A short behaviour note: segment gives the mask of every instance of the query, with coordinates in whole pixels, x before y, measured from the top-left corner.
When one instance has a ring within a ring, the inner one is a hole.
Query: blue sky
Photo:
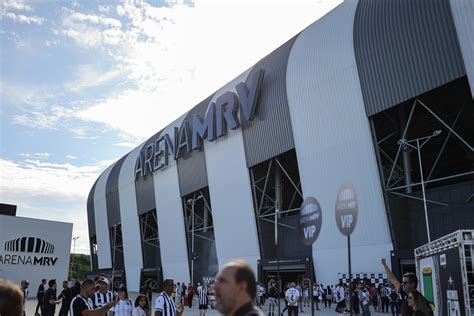
[[[18,204],[18,216],[74,222],[74,236],[80,237],[76,246],[76,252],[89,253],[86,211],[87,195],[94,181],[106,167],[252,65],[341,2],[332,0],[300,1],[103,1],[35,1],[1,0],[0,8],[0,203]]]

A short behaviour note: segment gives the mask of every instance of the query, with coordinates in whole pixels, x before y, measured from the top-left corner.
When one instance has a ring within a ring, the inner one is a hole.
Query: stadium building
[[[414,248],[456,230],[474,227],[474,108],[473,99],[474,83],[473,2],[460,0],[416,1],[411,0],[393,1],[360,0],[346,1],[317,21],[106,169],[91,189],[87,204],[91,251],[94,269],[113,269],[124,276],[129,290],[138,291],[141,279],[171,277],[178,281],[201,283],[211,280],[221,265],[236,257],[248,259],[264,283],[273,276],[277,257],[285,279],[300,279],[312,271],[319,283],[334,284],[347,269],[347,239],[337,229],[335,213],[336,198],[343,182],[352,182],[359,200],[357,225],[351,236],[353,273],[375,275],[383,272],[380,257],[389,258],[395,273],[414,270]],[[304,246],[298,232],[299,209],[304,199],[311,196],[319,200],[322,212],[322,224],[319,237],[312,246]],[[274,241],[276,208],[279,213],[278,225],[279,237],[278,248]]]

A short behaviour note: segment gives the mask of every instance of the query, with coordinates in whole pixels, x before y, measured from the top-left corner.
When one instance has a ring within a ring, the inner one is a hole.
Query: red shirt
[[[374,297],[377,296],[377,289],[375,287],[371,287],[369,290],[369,292],[370,296]]]

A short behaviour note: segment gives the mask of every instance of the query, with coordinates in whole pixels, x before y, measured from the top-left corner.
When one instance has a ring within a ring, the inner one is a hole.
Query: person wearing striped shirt
[[[199,308],[200,316],[204,316],[206,313],[208,306],[208,291],[206,286],[201,286],[199,289],[198,295],[199,297]]]
[[[182,316],[182,309],[177,309],[174,301],[171,296],[172,293],[175,288],[174,281],[173,279],[166,279],[164,282],[164,289],[162,293],[158,296],[155,302],[155,316]]]
[[[94,308],[99,308],[113,301],[113,294],[112,292],[108,290],[109,284],[109,280],[105,277],[100,277],[98,281],[99,287],[99,291],[95,292],[93,298],[93,304]]]
[[[98,308],[94,308],[93,302],[91,298],[93,296],[95,289],[95,284],[94,280],[86,279],[82,284],[81,288],[81,292],[72,299],[70,305],[70,316],[99,316],[103,315],[109,311],[115,305],[115,301],[108,303]]]

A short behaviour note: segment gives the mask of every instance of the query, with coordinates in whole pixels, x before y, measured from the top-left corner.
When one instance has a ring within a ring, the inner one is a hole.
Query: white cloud
[[[27,158],[36,159],[46,159],[51,156],[51,154],[46,152],[42,152],[44,153],[20,153],[20,156]]]
[[[11,9],[21,11],[31,11],[33,10],[31,6],[26,4],[22,1],[18,1],[10,0],[9,1],[5,1],[1,3],[0,4],[1,7],[5,9]]]
[[[75,92],[83,90],[89,88],[100,86],[111,81],[116,79],[120,77],[123,71],[118,67],[105,72],[98,71],[94,66],[90,65],[78,65],[75,76],[78,78],[70,83],[66,84],[66,88],[71,91]]]
[[[102,14],[94,15],[63,8],[62,26],[56,33],[70,38],[82,47],[100,49],[108,54],[110,59],[106,64],[114,63],[105,72],[91,65],[78,65],[72,80],[64,84],[64,90],[41,100],[37,95],[46,95],[45,91],[14,91],[13,95],[29,104],[39,102],[33,109],[25,108],[24,112],[13,117],[13,123],[35,128],[56,129],[60,126],[66,126],[76,138],[92,139],[98,135],[90,135],[83,121],[99,123],[107,129],[113,129],[118,131],[123,143],[138,143],[164,127],[222,86],[247,69],[338,3],[338,1],[315,2],[308,0],[289,3],[248,2],[223,4],[214,2],[198,1],[192,6],[172,2],[166,7],[156,7],[142,2],[121,4],[114,8],[121,21]],[[115,92],[107,96],[75,106],[49,105],[58,103],[58,99],[67,91],[77,93],[93,87],[100,87],[115,81],[121,82]],[[102,7],[103,14],[108,11]],[[124,82],[127,88],[123,89]]]
[[[25,196],[36,197],[52,196],[61,197],[76,197],[85,198],[93,184],[103,169],[113,163],[113,160],[101,161],[93,165],[77,166],[69,163],[59,164],[55,163],[43,162],[37,159],[27,159],[17,162],[0,158],[0,173],[2,181],[0,183],[0,196],[1,198],[20,193]]]
[[[114,143],[113,145],[115,146],[129,148],[131,149],[136,147],[140,144],[137,142],[137,143],[121,142],[119,143]]]
[[[185,109],[189,107],[189,103],[180,102],[176,100],[172,100],[170,95],[163,94],[164,91],[150,92],[139,90],[128,90],[117,95],[98,102],[92,106],[76,113],[77,117],[86,120],[106,124],[109,128],[116,129],[141,139],[145,138],[150,136],[171,122],[176,118],[176,112],[183,114]],[[173,111],[165,110],[166,107],[173,106]]]
[[[0,11],[0,18],[7,18],[15,22],[26,24],[32,24],[41,25],[45,23],[46,19],[36,16],[27,16],[20,14],[16,14],[12,12],[6,12],[2,11],[1,13]]]
[[[92,15],[80,13],[66,8],[62,8],[67,14],[63,21],[63,25],[68,26],[72,26],[76,23],[89,23],[98,25],[106,27],[120,28],[122,25],[120,21],[116,19],[104,17],[105,16]]]
[[[79,46],[102,49],[121,68],[119,73],[113,68],[97,78],[94,84],[99,85],[115,78],[126,79],[130,82],[129,88],[92,103],[89,107],[75,113],[80,119],[97,122],[138,138],[148,137],[168,124],[282,44],[339,3],[335,1],[316,2],[308,0],[288,3],[278,2],[261,2],[225,3],[196,1],[193,6],[184,5],[179,1],[170,1],[167,7],[155,7],[144,2],[126,3],[116,6],[116,13],[122,21],[121,27],[116,23],[106,23],[104,16],[81,15],[73,11],[67,11],[67,15],[63,20],[63,35],[72,38]],[[94,77],[93,72],[90,68],[89,73],[85,72],[84,78]]]
[[[0,81],[0,85],[2,88],[2,92],[0,96],[2,99],[2,106],[7,105],[12,105],[25,112],[29,112],[33,109],[44,109],[52,105],[57,104],[56,100],[60,99],[63,95],[63,92],[59,91],[57,92],[45,86],[39,84],[31,85],[15,85],[5,81]]]
[[[46,46],[49,47],[55,46],[58,45],[59,41],[55,40],[46,40],[45,43]]]
[[[48,156],[47,153],[24,154],[28,158],[23,161],[13,161],[0,158],[0,202],[18,205],[17,214],[19,216],[51,220],[56,220],[73,223],[73,236],[81,236],[76,246],[76,252],[88,254],[87,196],[93,184],[103,170],[111,164],[114,160],[99,161],[93,164],[82,166],[77,166],[69,163],[59,164],[45,162],[29,157],[40,156]]]
[[[74,160],[79,158],[79,157],[71,155],[67,155],[66,158]]]
[[[12,121],[15,124],[21,125],[32,128],[47,129],[56,129],[60,126],[58,122],[63,119],[73,117],[75,112],[75,110],[71,108],[67,108],[63,106],[54,105],[49,108],[43,109],[38,109],[22,114],[13,116]]]
[[[111,6],[105,5],[98,5],[98,11],[104,14],[109,14],[110,10],[111,10]]]

